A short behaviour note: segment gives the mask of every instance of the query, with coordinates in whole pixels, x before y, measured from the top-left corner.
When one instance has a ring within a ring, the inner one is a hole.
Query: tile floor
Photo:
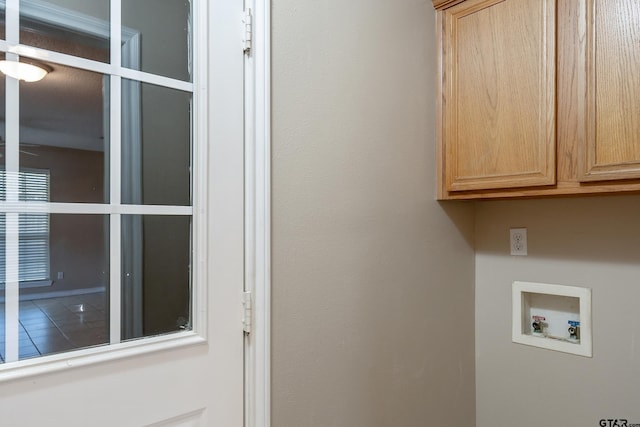
[[[19,315],[19,358],[23,359],[66,351],[79,348],[105,344],[108,340],[108,315],[105,310],[107,306],[106,294],[102,292],[77,296],[41,299],[20,302]],[[0,306],[0,362],[4,362],[5,342],[4,317],[5,306],[3,302]]]

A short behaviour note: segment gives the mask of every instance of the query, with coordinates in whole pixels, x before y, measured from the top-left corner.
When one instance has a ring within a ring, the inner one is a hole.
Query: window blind
[[[46,280],[50,278],[49,254],[49,213],[43,213],[19,214],[19,282]],[[45,202],[49,201],[49,192],[50,182],[49,171],[31,169],[19,171],[18,184],[18,197],[20,201],[34,201]],[[6,224],[6,214],[0,214],[0,282],[5,284]],[[6,200],[6,170],[0,170],[0,200]]]

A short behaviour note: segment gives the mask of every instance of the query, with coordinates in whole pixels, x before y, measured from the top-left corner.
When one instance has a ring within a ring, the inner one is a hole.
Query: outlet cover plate
[[[527,256],[527,228],[510,228],[510,254],[514,256]]]

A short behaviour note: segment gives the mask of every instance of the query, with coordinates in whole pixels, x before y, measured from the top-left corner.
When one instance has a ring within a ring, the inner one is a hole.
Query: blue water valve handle
[[[568,321],[569,325],[574,327],[578,327],[580,326],[580,322],[578,321],[570,321],[572,320]]]

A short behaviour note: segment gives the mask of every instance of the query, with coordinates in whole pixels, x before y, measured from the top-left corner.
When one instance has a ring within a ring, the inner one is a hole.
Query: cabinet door
[[[586,93],[586,105],[581,109],[584,115],[580,121],[583,133],[579,163],[579,180],[586,181],[640,178],[640,0],[586,0],[586,27],[587,45],[585,57],[586,61],[586,78],[584,82]]]
[[[555,179],[555,0],[467,0],[443,11],[444,32],[442,37],[443,61],[443,112],[444,176],[447,191],[475,190],[552,185]]]

